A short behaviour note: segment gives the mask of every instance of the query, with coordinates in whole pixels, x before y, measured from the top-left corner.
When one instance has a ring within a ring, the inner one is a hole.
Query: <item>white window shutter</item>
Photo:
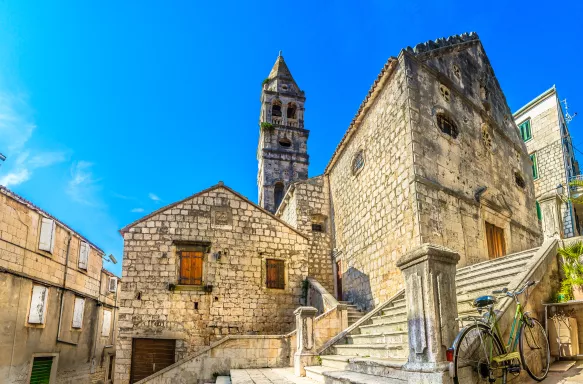
[[[54,220],[47,218],[43,217],[41,221],[41,225],[39,245],[39,249],[52,253],[54,249],[55,229],[55,224]]]
[[[38,285],[33,285],[32,295],[31,300],[28,322],[32,324],[44,324],[45,320],[46,307],[48,292],[48,288],[44,286]]]
[[[109,292],[116,292],[117,288],[117,279],[115,278],[109,278],[109,286],[108,288]]]
[[[110,336],[111,322],[111,311],[107,310],[103,310],[103,322],[101,335],[104,336],[108,337]]]
[[[90,247],[89,246],[86,242],[82,241],[81,241],[80,245],[79,258],[78,266],[82,269],[87,269],[89,251]]]
[[[84,308],[85,300],[84,298],[76,297],[75,300],[74,305],[73,320],[72,327],[75,328],[82,328],[83,320]]]

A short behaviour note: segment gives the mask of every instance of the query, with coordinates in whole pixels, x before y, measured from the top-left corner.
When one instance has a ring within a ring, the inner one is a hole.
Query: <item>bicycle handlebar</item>
[[[526,289],[539,283],[539,281],[527,281],[523,287],[519,289],[515,289],[514,291],[509,291],[506,287],[500,290],[495,290],[491,293],[496,294],[504,294],[507,296],[512,297],[517,296],[523,293]]]

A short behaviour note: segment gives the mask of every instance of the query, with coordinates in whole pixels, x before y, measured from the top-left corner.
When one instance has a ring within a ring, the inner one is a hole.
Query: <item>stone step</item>
[[[339,344],[333,345],[337,355],[354,356],[390,359],[401,359],[407,357],[409,350],[408,345],[404,345],[401,343],[396,345],[362,344]]]
[[[375,316],[370,319],[371,320],[373,324],[383,324],[395,321],[407,321],[407,316],[405,312],[397,315],[389,314],[390,315]]]
[[[393,379],[385,377],[369,375],[362,373],[355,372],[351,371],[334,371],[330,372],[324,372],[325,380],[326,384],[396,384],[403,384],[403,381],[398,379]]]
[[[461,268],[456,271],[456,280],[464,276],[469,273],[481,270],[495,268],[497,265],[502,264],[519,259],[524,259],[528,260],[535,254],[538,248],[533,248],[535,249],[527,250],[506,256],[501,258],[486,261]]]
[[[406,319],[402,320],[396,321],[387,321],[384,323],[376,323],[365,325],[361,325],[359,328],[361,334],[381,333],[396,332],[407,332],[408,328],[408,323]]]
[[[527,264],[530,258],[527,259],[509,260],[507,263],[501,264],[493,268],[482,269],[475,271],[471,271],[459,277],[456,276],[456,286],[463,285],[477,277],[489,276],[490,272],[488,271],[506,271],[511,270],[522,271]]]
[[[306,377],[316,382],[323,383],[325,383],[325,378],[323,374],[323,372],[337,370],[335,369],[330,369],[329,367],[319,366],[306,366],[305,369],[306,373]]]
[[[382,312],[382,316],[390,315],[395,316],[406,314],[406,307],[402,306],[404,307],[392,308],[383,309]]]
[[[456,288],[457,292],[463,292],[474,287],[474,286],[485,283],[488,284],[488,283],[492,284],[492,278],[510,280],[522,271],[520,268],[514,268],[512,269],[507,269],[495,271],[488,271],[488,273],[466,280],[461,284],[456,283]]]
[[[492,291],[496,289],[500,289],[507,286],[511,281],[511,280],[516,274],[512,276],[506,276],[499,278],[493,275],[490,280],[477,283],[471,286],[467,286],[464,290],[457,289],[457,301],[460,302],[466,301],[473,300],[479,296],[488,294],[492,294]],[[514,288],[513,286],[508,288]]]
[[[330,370],[336,369],[341,370],[347,370],[349,363],[349,359],[356,356],[329,355],[320,355],[321,363],[322,367],[330,368]]]
[[[371,375],[396,378],[401,378],[406,382],[408,381],[401,370],[403,365],[407,363],[407,359],[387,359],[361,358],[357,357],[350,359],[348,370],[360,373]]]
[[[400,332],[381,333],[371,334],[350,335],[346,336],[346,340],[348,344],[362,345],[377,344],[404,344],[408,343],[408,337],[407,332],[400,331]]]

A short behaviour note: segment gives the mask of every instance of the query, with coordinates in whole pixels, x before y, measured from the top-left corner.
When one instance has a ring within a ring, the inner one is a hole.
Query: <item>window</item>
[[[78,329],[82,328],[83,321],[84,309],[85,299],[80,297],[76,297],[74,303],[73,319],[72,323],[72,327]]]
[[[537,159],[536,153],[534,153],[530,155],[530,158],[532,162],[532,172],[533,178],[536,180],[538,178],[538,174]]]
[[[277,100],[273,102],[272,111],[272,116],[279,117],[281,117],[282,116],[281,103]]]
[[[503,229],[494,225],[490,223],[486,222],[485,224],[486,230],[486,237],[487,241],[488,253],[490,259],[498,258],[504,256],[506,252],[505,253],[504,231]]]
[[[289,139],[285,138],[283,138],[278,141],[279,145],[285,148],[290,148],[292,144],[292,143]]]
[[[55,233],[56,227],[54,220],[47,218],[43,217],[41,221],[40,237],[39,242],[39,249],[52,253],[54,249]]]
[[[523,141],[526,141],[532,138],[531,129],[531,123],[530,118],[519,125],[520,132],[522,137]]]
[[[275,208],[276,210],[279,206],[283,198],[284,192],[284,184],[281,182],[276,182],[274,188],[274,196]]]
[[[296,117],[296,105],[293,103],[289,103],[287,107],[287,118],[290,119],[295,119]]]
[[[323,232],[323,224],[319,223],[312,223],[312,231],[315,232]]]
[[[186,285],[202,285],[203,263],[203,251],[180,251],[180,271],[179,284]]]
[[[444,113],[438,113],[436,117],[438,126],[442,132],[449,135],[455,139],[459,133],[456,123],[448,116]]]
[[[515,172],[514,174],[515,178],[515,182],[517,186],[523,189],[526,187],[526,184],[524,179],[520,173],[519,172]]]
[[[44,324],[45,322],[46,311],[48,295],[48,287],[40,285],[33,285],[32,292],[28,321],[28,323],[33,324]]]
[[[285,289],[285,262],[282,260],[270,259],[266,259],[266,287],[273,289]]]
[[[103,322],[102,327],[101,336],[105,337],[109,337],[110,336],[111,324],[111,311],[107,310],[103,310]]]
[[[50,383],[52,367],[53,363],[53,356],[38,356],[34,357],[31,371],[30,380],[30,384],[48,384]]]
[[[81,241],[80,243],[79,256],[78,267],[81,269],[87,270],[89,253],[90,251],[90,247],[88,243],[84,241]]]
[[[537,200],[535,203],[536,205],[536,209],[537,217],[539,221],[542,221],[542,214],[540,204]]]
[[[351,166],[353,175],[355,175],[363,168],[365,161],[364,154],[362,150],[359,150],[354,156]]]
[[[116,278],[110,277],[108,280],[108,291],[112,293],[115,293],[117,290],[117,282],[118,282]]]

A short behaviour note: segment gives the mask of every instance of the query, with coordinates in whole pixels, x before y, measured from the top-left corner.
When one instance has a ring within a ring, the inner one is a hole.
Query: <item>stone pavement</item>
[[[317,382],[305,377],[296,377],[294,374],[293,368],[266,368],[262,369],[233,369],[230,371],[232,384],[316,384]]]
[[[583,361],[577,361],[575,365],[566,372],[549,372],[548,377],[541,383],[546,384],[583,384]],[[532,380],[527,382],[527,384],[534,384],[538,382]]]

